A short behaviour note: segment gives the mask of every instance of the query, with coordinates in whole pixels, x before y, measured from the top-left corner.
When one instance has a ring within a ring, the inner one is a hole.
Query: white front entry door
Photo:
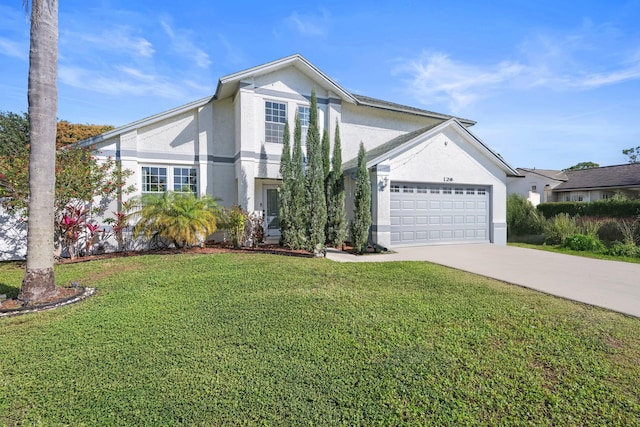
[[[265,237],[279,237],[280,235],[279,208],[280,208],[278,191],[277,186],[268,186],[264,185],[264,192],[265,208]]]

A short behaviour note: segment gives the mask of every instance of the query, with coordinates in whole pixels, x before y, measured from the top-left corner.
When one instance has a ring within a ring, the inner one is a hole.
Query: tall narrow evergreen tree
[[[332,183],[331,176],[330,144],[330,141],[328,127],[325,127],[323,133],[321,145],[321,149],[323,172],[323,187],[327,212],[327,219],[325,222],[325,243],[329,243],[329,208],[332,188],[331,187]]]
[[[305,188],[304,155],[302,149],[302,134],[300,118],[296,113],[294,132],[294,142],[291,166],[290,207],[291,205],[288,235],[288,245],[293,249],[301,249],[305,248],[306,236],[306,215],[307,211],[306,207]]]
[[[336,120],[336,124],[332,162],[332,169],[330,173],[328,189],[328,198],[327,239],[328,243],[335,247],[341,247],[346,239],[345,193],[343,172],[342,167],[341,145],[339,124]]]
[[[325,186],[328,182],[328,178],[330,173],[331,168],[330,151],[330,140],[329,133],[327,128],[324,128],[321,146],[322,161]]]
[[[355,251],[360,254],[364,253],[367,247],[370,225],[371,227],[371,214],[370,210],[371,200],[371,187],[369,175],[366,165],[366,152],[361,141],[358,156],[358,165],[356,177],[356,185],[354,199],[355,208],[354,209],[354,218],[351,224],[351,239]]]
[[[306,140],[308,161],[307,169],[305,177],[307,202],[307,249],[315,254],[319,254],[324,250],[325,238],[325,226],[327,218],[324,171],[321,148],[320,134],[318,124],[317,100],[315,90],[313,90],[311,96],[310,115],[309,126]]]
[[[286,246],[290,246],[291,202],[292,170],[292,164],[290,140],[290,131],[288,121],[285,125],[283,139],[283,148],[280,166],[280,174],[282,181],[278,191],[280,204],[279,215],[279,220],[281,233],[280,244]]]

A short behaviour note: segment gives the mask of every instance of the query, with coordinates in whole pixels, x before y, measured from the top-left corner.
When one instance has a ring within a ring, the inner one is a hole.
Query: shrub
[[[229,233],[231,237],[234,248],[237,249],[241,247],[245,233],[245,228],[249,218],[248,214],[239,206],[234,205],[230,211],[226,215],[225,225],[224,227]]]
[[[615,242],[607,249],[606,253],[613,256],[638,257],[640,257],[640,247],[627,243]]]
[[[507,229],[508,237],[530,235],[538,234],[542,232],[542,217],[531,203],[522,195],[511,193],[507,199]]]
[[[614,242],[622,242],[624,239],[624,235],[620,229],[617,220],[610,219],[602,223],[597,232],[598,238],[604,243],[608,245]]]
[[[207,236],[215,232],[220,215],[215,199],[205,196],[199,198],[191,193],[182,193],[166,192],[161,195],[151,194],[143,195],[140,200],[140,209],[134,215],[141,219],[134,228],[134,237],[144,234],[150,242],[156,237],[166,239],[177,247],[188,247],[203,243]]]
[[[607,200],[600,200],[592,202],[564,202],[542,203],[537,206],[537,210],[543,214],[547,219],[562,213],[566,213],[572,216],[582,215],[583,216],[612,217],[620,218],[636,216],[640,214],[640,200],[628,200],[619,197],[615,197]]]
[[[545,243],[554,245],[563,244],[566,238],[574,234],[577,234],[579,230],[575,219],[566,213],[561,213],[547,220],[544,225],[544,233],[546,236]]]
[[[576,222],[579,228],[581,234],[583,234],[597,238],[597,234],[600,227],[604,224],[605,220],[597,217],[577,217]]]
[[[564,246],[570,249],[578,251],[582,251],[599,252],[605,249],[603,244],[595,237],[591,235],[578,234],[574,234],[567,237],[564,242]]]

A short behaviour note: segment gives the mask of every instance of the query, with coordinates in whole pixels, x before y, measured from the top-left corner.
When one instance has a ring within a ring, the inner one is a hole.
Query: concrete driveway
[[[605,308],[640,318],[640,264],[600,260],[524,248],[486,244],[469,244],[394,248],[394,254],[356,256],[333,250],[328,250],[327,259],[343,262],[426,261],[451,267],[569,299]]]

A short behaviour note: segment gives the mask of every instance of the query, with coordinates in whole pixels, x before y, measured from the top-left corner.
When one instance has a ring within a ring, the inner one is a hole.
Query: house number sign
[[[453,177],[444,177],[443,180],[445,182],[453,182]]]

